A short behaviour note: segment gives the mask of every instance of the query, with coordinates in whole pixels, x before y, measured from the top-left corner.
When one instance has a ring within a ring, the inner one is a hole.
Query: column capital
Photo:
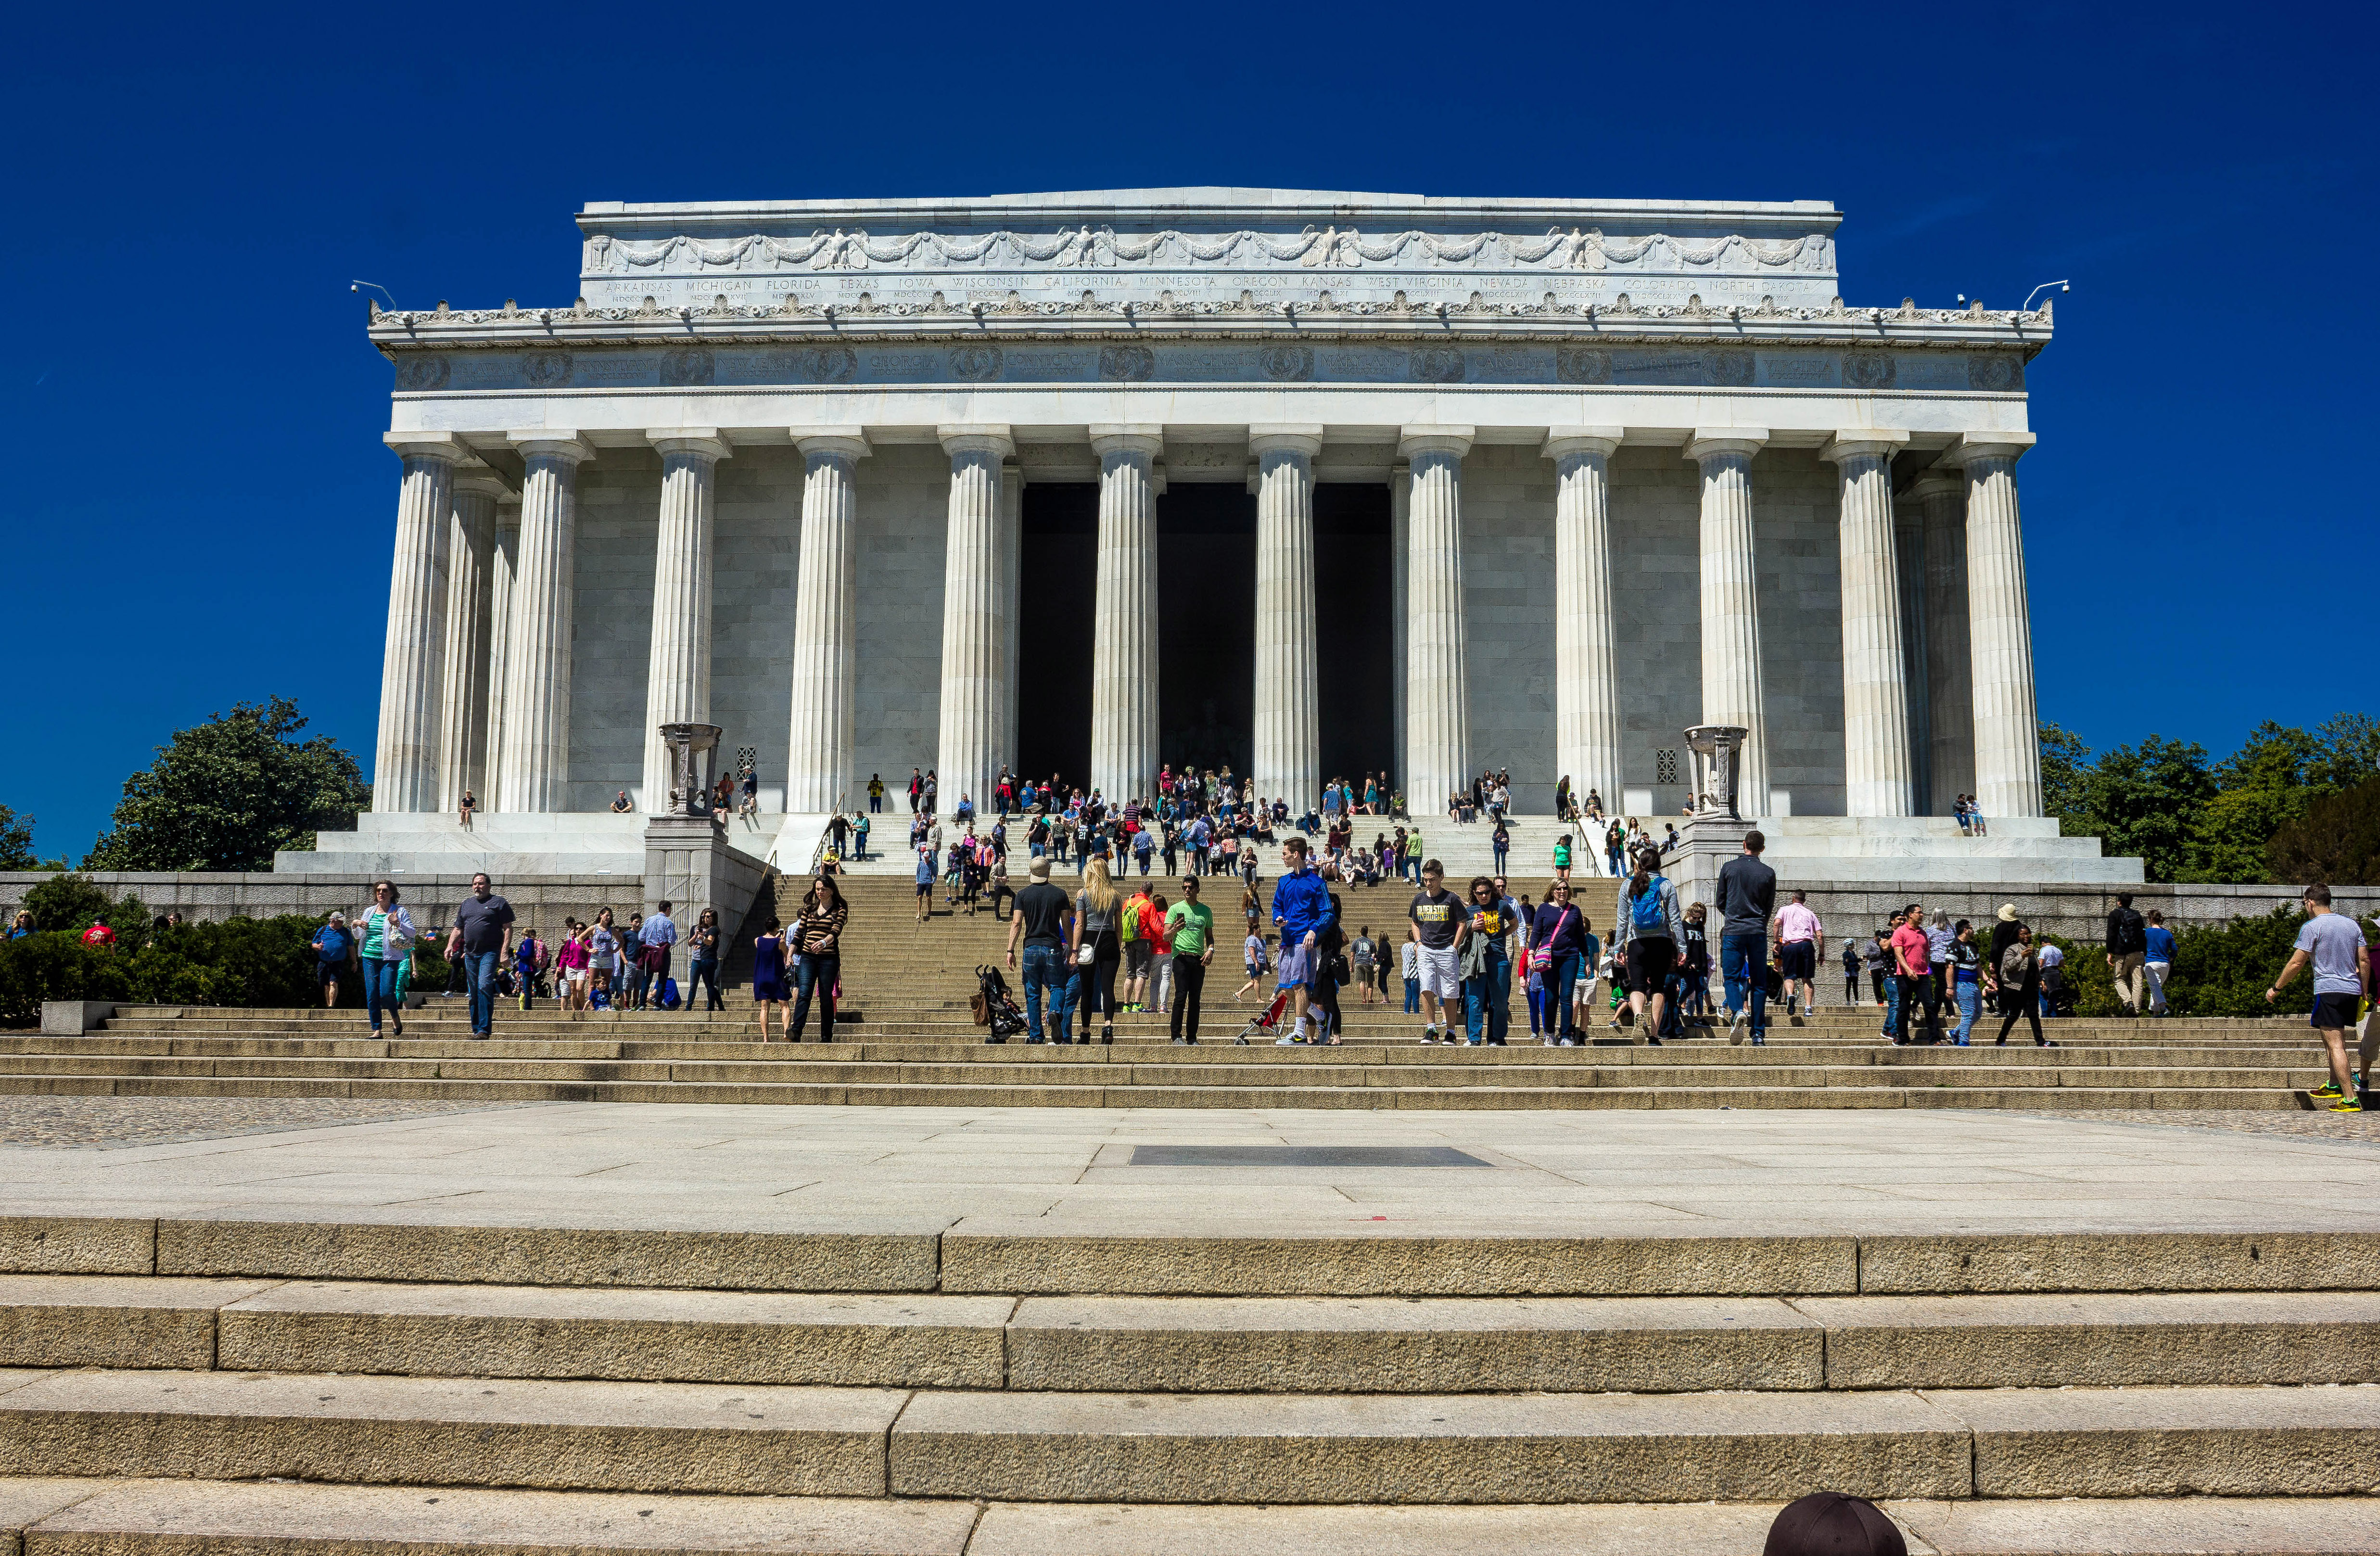
[[[671,430],[648,430],[645,435],[650,444],[662,456],[678,455],[697,456],[713,461],[732,456],[734,445],[714,428],[695,427]]]
[[[1093,452],[1103,458],[1112,454],[1141,456],[1152,460],[1162,452],[1162,428],[1154,424],[1095,424],[1087,428]]]
[[[2034,445],[2036,436],[2029,432],[1965,432],[1942,456],[1942,464],[1962,467],[1974,459],[2004,458],[2013,462]]]
[[[528,430],[507,432],[506,441],[525,457],[548,456],[564,459],[574,466],[593,457],[594,450],[581,439],[576,430]]]
[[[1586,427],[1549,433],[1542,447],[1542,456],[1557,460],[1571,454],[1595,454],[1609,457],[1623,443],[1625,429],[1614,427]]]
[[[1819,456],[1823,461],[1839,464],[1863,456],[1878,456],[1888,459],[1907,446],[1910,435],[1906,431],[1887,429],[1839,430],[1830,441],[1820,449]]]
[[[1310,459],[1319,454],[1324,430],[1321,424],[1257,424],[1248,427],[1250,453],[1259,458],[1269,452],[1284,452],[1299,454]]]
[[[451,491],[455,497],[469,496],[484,498],[492,502],[503,502],[508,498],[516,503],[519,496],[493,472],[481,465],[458,470],[452,480]]]
[[[937,427],[938,439],[945,452],[953,456],[964,454],[990,454],[1003,460],[1014,456],[1015,445],[1011,428],[1008,424],[943,424]]]
[[[1472,426],[1410,425],[1401,428],[1397,450],[1399,457],[1409,460],[1417,455],[1442,454],[1460,457],[1466,455],[1476,435],[1476,429]]]
[[[856,426],[797,425],[787,429],[795,445],[806,459],[821,456],[839,456],[853,460],[869,456],[872,452],[863,428]]]
[[[1957,476],[1938,467],[1927,470],[1913,481],[1910,489],[1911,494],[1922,502],[1937,497],[1963,496],[1966,484]]]
[[[436,458],[454,464],[471,456],[471,450],[451,432],[391,432],[383,434],[383,444],[400,456]]]
[[[1684,457],[1699,462],[1713,457],[1730,456],[1754,456],[1766,445],[1770,434],[1766,428],[1703,428],[1695,430],[1684,448]]]

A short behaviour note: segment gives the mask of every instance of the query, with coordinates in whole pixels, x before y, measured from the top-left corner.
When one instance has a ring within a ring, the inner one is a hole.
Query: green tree
[[[2266,720],[2216,772],[2218,792],[2205,803],[2193,822],[2188,869],[2174,879],[2216,882],[2253,882],[2273,879],[2272,843],[2306,815],[2313,803],[2347,790],[2380,772],[2380,727],[2367,715],[2341,713],[2311,733]]]
[[[196,726],[177,731],[152,766],[128,779],[110,830],[100,837],[84,863],[90,869],[150,871],[269,869],[276,849],[310,850],[319,831],[352,829],[357,813],[370,804],[370,790],[354,758],[325,735],[297,739],[307,722],[292,700],[275,695],[264,705],[243,703]]]
[[[39,868],[39,862],[32,846],[34,817],[18,817],[8,806],[0,805],[0,870],[26,870]]]
[[[2089,808],[2088,783],[2094,767],[2091,750],[2078,736],[2052,722],[2039,723],[2039,757],[2046,813],[2059,820],[2061,835],[2075,836],[2097,835],[2098,829]]]
[[[2266,860],[2273,879],[2287,881],[2365,884],[2380,882],[2380,777],[2313,800],[2300,818],[2278,828],[2266,847]]]
[[[2110,855],[2142,857],[2147,880],[2160,881],[2183,880],[2199,810],[2216,795],[2216,782],[2205,750],[2195,743],[2172,741],[2152,734],[2137,748],[2121,745],[2100,755],[2082,785],[2087,809]]]

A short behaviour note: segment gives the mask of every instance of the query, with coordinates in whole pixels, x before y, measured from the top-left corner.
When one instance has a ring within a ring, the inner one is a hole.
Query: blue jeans
[[[1551,1007],[1546,1012],[1548,1035],[1561,1038],[1575,1038],[1580,1035],[1575,1024],[1573,1006],[1576,986],[1584,967],[1584,956],[1577,951],[1555,954],[1546,989],[1548,1000],[1559,998],[1559,1014]]]
[[[805,952],[796,954],[795,969],[796,994],[787,1035],[790,1041],[802,1041],[814,995],[819,1000],[820,1012],[820,1040],[825,1043],[832,1039],[836,1003],[834,991],[839,977],[839,954],[816,954]]]
[[[492,1034],[493,1010],[497,990],[497,971],[502,954],[498,952],[467,953],[461,954],[469,992],[471,1030],[481,1035]]]
[[[1973,980],[1957,980],[1953,986],[1957,1008],[1960,1014],[1960,1020],[1955,1038],[1956,1046],[1970,1046],[1970,1034],[1978,1017],[1980,1006],[1980,984]]]
[[[1506,872],[1509,851],[1508,845],[1500,845],[1493,846],[1494,869],[1496,873],[1501,874]]]
[[[1888,971],[1883,978],[1886,1002],[1886,1012],[1882,1035],[1890,1038],[1896,1036],[1899,1018],[1900,994],[1899,978]]]
[[[395,1009],[398,1006],[397,981],[403,960],[366,956],[361,961],[366,1004],[371,1030],[376,1034],[381,1031],[382,1005]]]
[[[1023,949],[1021,965],[1026,1010],[1029,1031],[1028,1042],[1038,1044],[1046,1041],[1042,1003],[1045,989],[1050,991],[1050,1020],[1063,1040],[1071,1013],[1070,989],[1074,971],[1062,946],[1027,946]]]
[[[1727,1005],[1731,1016],[1744,1011],[1747,988],[1749,991],[1751,1033],[1755,1041],[1765,1039],[1767,987],[1767,942],[1765,935],[1757,931],[1722,934],[1721,940]]]
[[[1508,1037],[1512,966],[1508,957],[1493,950],[1486,956],[1482,974],[1463,981],[1467,1039],[1474,1047],[1484,1041],[1496,1045],[1505,1045]]]

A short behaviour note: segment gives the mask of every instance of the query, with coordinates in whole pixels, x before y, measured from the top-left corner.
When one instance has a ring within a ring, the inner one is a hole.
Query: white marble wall
[[[641,800],[645,748],[644,730],[661,468],[660,456],[650,448],[606,448],[578,467],[567,805],[574,810],[603,810],[621,788]]]
[[[880,772],[891,788],[905,786],[910,768],[935,766],[938,741],[941,640],[950,478],[950,458],[937,444],[880,445],[857,467],[857,507],[860,531],[857,717],[853,804],[862,802],[868,774]],[[941,796],[945,809],[956,803],[955,790]]]
[[[1556,467],[1536,448],[1475,444],[1463,461],[1463,556],[1473,768],[1511,767],[1515,782],[1515,803],[1524,812],[1543,813],[1552,807],[1555,727],[1553,524]]]

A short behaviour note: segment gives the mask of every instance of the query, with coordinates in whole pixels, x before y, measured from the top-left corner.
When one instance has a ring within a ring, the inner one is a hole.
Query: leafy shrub
[[[317,1005],[322,999],[310,942],[328,918],[298,915],[184,923],[149,937],[144,910],[141,942],[111,950],[83,945],[78,936],[96,918],[85,918],[77,929],[41,932],[0,944],[0,1027],[37,1024],[42,1001],[90,1000],[240,1008],[284,1008]],[[431,942],[418,946],[410,988],[433,993],[445,988],[449,966]],[[56,900],[90,906],[86,891],[106,900],[90,882],[75,878],[79,884],[59,890]],[[339,1003],[346,1008],[362,1004],[360,977],[342,977]]]

